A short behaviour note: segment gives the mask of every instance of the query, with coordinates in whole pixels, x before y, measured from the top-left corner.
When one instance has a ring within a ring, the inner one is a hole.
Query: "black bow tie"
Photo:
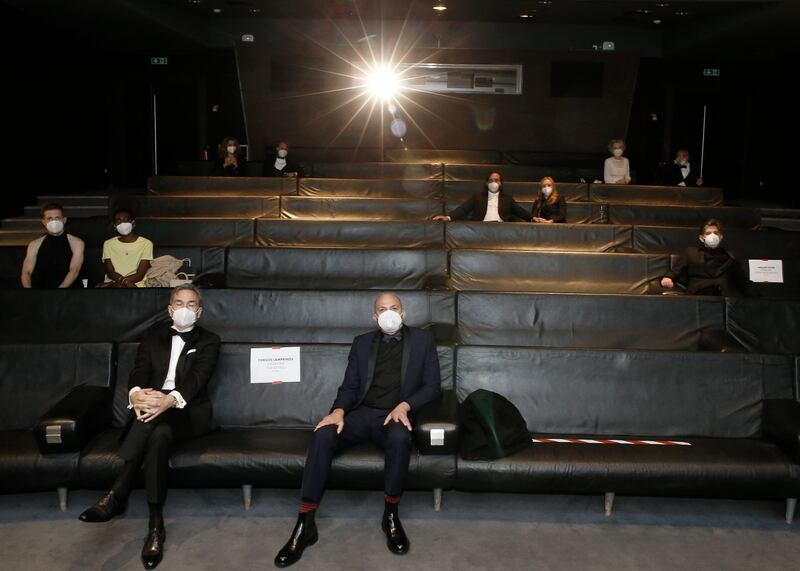
[[[170,335],[173,336],[180,336],[183,341],[186,342],[190,339],[192,332],[193,331],[180,332],[175,329],[171,328],[170,329]]]
[[[382,341],[385,342],[395,341],[396,342],[402,341],[402,333],[403,332],[399,331],[394,334],[391,335],[383,334],[383,337]]]

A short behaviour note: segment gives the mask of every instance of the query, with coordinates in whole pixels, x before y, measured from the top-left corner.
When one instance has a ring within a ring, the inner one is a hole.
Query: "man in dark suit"
[[[667,289],[672,289],[677,281],[686,279],[686,294],[691,295],[703,295],[742,296],[745,280],[741,269],[736,259],[720,246],[723,236],[721,223],[715,219],[710,219],[704,225],[699,236],[700,246],[687,248],[675,265],[661,280],[661,286]]]
[[[405,315],[399,298],[393,293],[383,293],[375,300],[373,317],[381,329],[357,336],[352,344],[344,379],[329,414],[319,422],[314,431],[303,474],[300,510],[296,525],[289,540],[275,558],[275,566],[285,567],[299,560],[305,548],[317,542],[318,534],[314,517],[324,492],[332,461],[337,451],[362,442],[372,441],[385,451],[384,479],[385,505],[382,524],[389,550],[399,556],[409,551],[409,542],[399,519],[398,508],[409,463],[413,415],[419,408],[439,395],[441,382],[437,351],[431,332],[402,325]]]
[[[168,310],[173,324],[158,324],[147,331],[139,347],[134,367],[129,378],[129,408],[133,411],[119,454],[125,462],[122,471],[109,491],[94,505],[81,514],[80,519],[86,522],[105,522],[124,512],[135,474],[143,467],[149,514],[148,534],[142,552],[142,560],[146,569],[155,568],[162,559],[165,533],[162,509],[166,497],[168,464],[173,444],[199,436],[212,429],[212,410],[206,387],[216,365],[220,347],[220,337],[194,324],[202,316],[201,294],[193,285],[182,285],[173,289]]]
[[[661,177],[661,184],[669,186],[700,187],[704,184],[703,179],[694,173],[689,162],[689,151],[686,149],[679,149],[673,162],[668,163],[662,168]]]
[[[289,155],[289,147],[286,142],[282,141],[275,147],[274,154],[268,151],[264,162],[262,175],[266,177],[291,177],[304,176],[301,166],[292,159]]]
[[[507,195],[502,192],[502,175],[494,171],[487,176],[485,189],[477,192],[464,203],[447,215],[434,216],[432,220],[441,220],[445,221],[458,220],[487,221],[522,221],[531,222],[532,214],[517,203],[512,195]]]

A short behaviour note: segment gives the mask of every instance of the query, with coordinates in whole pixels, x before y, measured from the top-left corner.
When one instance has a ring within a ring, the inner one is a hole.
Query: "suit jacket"
[[[437,352],[433,334],[421,329],[403,326],[403,350],[401,372],[401,399],[410,405],[412,414],[426,403],[432,400],[440,394],[441,379]],[[352,343],[345,375],[332,408],[343,408],[346,414],[362,403],[372,382],[379,345],[383,332],[376,330],[356,337]]]
[[[286,159],[286,164],[284,168],[279,170],[280,169],[275,168],[275,162],[278,157],[275,153],[267,155],[264,161],[263,166],[262,176],[267,177],[280,177],[285,175],[285,173],[291,173],[296,172],[298,176],[303,176],[304,174],[302,167],[287,155]]]
[[[720,253],[713,256],[717,263],[708,262],[712,257],[705,246],[688,247],[682,254],[671,271],[664,275],[677,282],[682,278],[688,278],[687,285],[687,293],[691,295],[707,286],[712,285],[718,280],[727,278],[733,287],[740,289],[744,288],[745,282],[744,276],[736,258],[720,247]]]
[[[484,189],[477,192],[464,203],[452,211],[449,215],[452,220],[458,220],[467,219],[475,221],[482,221],[485,217],[488,204],[488,190]],[[517,219],[524,221],[530,221],[532,217],[530,212],[526,210],[516,202],[513,196],[505,194],[500,190],[499,197],[498,212],[500,217],[503,221],[512,222],[518,221]]]
[[[187,403],[184,410],[189,414],[193,433],[199,435],[212,430],[212,410],[206,387],[217,363],[220,347],[220,338],[215,334],[195,325],[181,352],[176,369],[175,388]],[[172,342],[170,331],[170,324],[162,323],[151,327],[145,334],[138,350],[134,367],[130,375],[128,385],[129,390],[134,387],[149,388],[160,390],[166,378],[169,366]]]
[[[661,184],[669,186],[679,186],[682,182],[688,187],[692,187],[696,186],[696,182],[699,177],[699,173],[696,173],[691,167],[688,177],[684,179],[682,172],[681,167],[673,161],[665,165],[661,174]]]

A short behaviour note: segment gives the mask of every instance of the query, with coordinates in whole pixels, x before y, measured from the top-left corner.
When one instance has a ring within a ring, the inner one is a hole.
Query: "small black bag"
[[[531,437],[525,420],[518,409],[507,399],[501,395],[484,389],[480,389],[471,393],[459,406],[460,430],[460,454],[462,458],[470,460],[488,460],[501,458],[517,452],[531,445]]]

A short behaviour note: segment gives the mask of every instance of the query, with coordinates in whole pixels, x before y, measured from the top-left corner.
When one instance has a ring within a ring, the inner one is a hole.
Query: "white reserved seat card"
[[[300,382],[301,374],[300,347],[273,347],[269,348],[251,348],[250,364],[251,384],[258,383],[271,383],[275,384]]]
[[[749,273],[750,281],[757,283],[784,283],[783,274],[782,260],[749,259]]]

